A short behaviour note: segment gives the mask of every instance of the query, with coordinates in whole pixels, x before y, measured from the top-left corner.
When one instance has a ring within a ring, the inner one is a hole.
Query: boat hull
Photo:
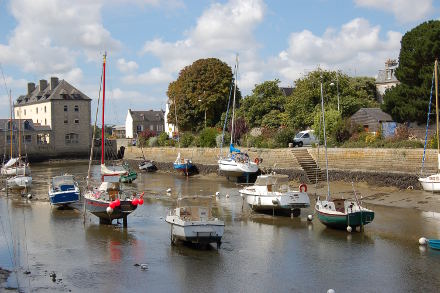
[[[30,188],[32,184],[32,177],[28,176],[17,176],[7,179],[7,187],[10,189],[18,190],[23,189]]]
[[[18,174],[23,174],[27,176],[30,175],[30,167],[28,166],[20,166],[22,167],[17,167],[1,168],[1,174],[4,175],[10,175],[12,176]]]
[[[338,214],[327,213],[322,211],[316,210],[318,218],[323,224],[329,227],[340,229],[346,229],[348,225],[354,228],[365,225],[373,221],[374,217],[374,212],[370,211],[361,211],[344,214],[336,215]]]
[[[139,169],[147,172],[153,172],[157,170],[157,167],[151,162],[146,161],[139,164]]]
[[[190,173],[191,169],[193,168],[193,164],[191,163],[184,163],[182,164],[178,163],[174,163],[173,166],[173,168],[177,171],[185,173],[185,174]]]
[[[135,210],[136,210],[137,206],[132,204],[131,200],[120,200],[120,206],[115,207],[110,215],[107,212],[107,207],[109,207],[110,202],[97,199],[97,200],[92,199],[88,198],[85,198],[85,206],[88,211],[99,218],[101,223],[107,224],[111,224],[112,221],[116,219],[121,219],[125,218]]]
[[[186,242],[196,243],[201,244],[216,243],[220,243],[224,232],[224,223],[221,221],[211,221],[207,222],[199,221],[184,221],[180,220],[174,216],[167,216],[166,221],[168,223],[171,225],[171,232],[173,239],[180,240]]]
[[[419,178],[419,182],[421,183],[422,187],[425,191],[436,192],[440,192],[440,174],[436,174],[428,177],[423,178]]]
[[[433,249],[440,250],[440,240],[430,239],[428,241],[428,246]]]
[[[73,190],[75,191],[59,192],[55,193],[49,192],[49,200],[52,205],[58,205],[56,206],[63,205],[67,205],[71,203],[78,202],[80,198],[80,194],[79,190]]]
[[[245,163],[240,163],[235,161],[231,159],[223,159],[218,161],[219,170],[227,177],[240,177],[245,176],[248,174],[253,174],[258,172],[259,168],[257,164],[253,162]]]
[[[130,174],[125,175],[121,175],[119,179],[120,182],[125,183],[130,183],[137,179],[137,173],[132,171],[130,172],[128,173]]]
[[[310,206],[310,201],[307,193],[290,193],[283,195],[274,196],[266,195],[254,195],[242,190],[240,192],[241,195],[246,196],[246,200],[251,209],[255,211],[290,211],[294,209],[306,208]]]

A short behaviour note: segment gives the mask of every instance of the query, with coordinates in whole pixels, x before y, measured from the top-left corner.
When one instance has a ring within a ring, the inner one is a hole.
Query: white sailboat
[[[224,158],[221,153],[218,161],[219,169],[226,177],[237,177],[248,176],[251,174],[257,173],[259,169],[258,165],[259,161],[257,158],[254,163],[249,157],[248,154],[242,152],[238,149],[234,147],[233,139],[234,137],[234,128],[235,110],[236,96],[238,73],[238,54],[236,57],[236,64],[234,76],[233,108],[232,112],[231,127],[231,139],[230,143],[229,154]],[[225,124],[226,126],[227,116],[225,120]],[[222,151],[220,148],[220,152]]]
[[[289,186],[288,176],[279,174],[259,175],[254,185],[243,188],[239,192],[242,196],[246,196],[246,201],[253,211],[273,211],[290,212],[294,216],[299,216],[301,208],[306,208],[310,206],[310,200],[307,191],[307,187],[304,183],[299,186],[299,190],[291,190]]]
[[[440,170],[440,156],[439,133],[439,112],[438,89],[438,61],[436,58],[434,68],[435,86],[436,108],[436,130],[437,150],[437,154],[438,164],[437,169]],[[425,191],[440,192],[440,172],[426,177],[421,177],[418,179],[422,186]],[[425,147],[426,145],[426,138],[425,140]],[[428,114],[428,120],[429,118],[429,112]],[[424,156],[423,162],[425,158]]]
[[[173,244],[178,240],[186,242],[201,244],[217,243],[219,249],[224,231],[224,222],[214,217],[211,212],[211,205],[212,197],[206,197],[196,196],[194,197],[183,197],[178,199],[178,204],[176,208],[171,210],[167,216],[165,221],[171,225],[171,240]]]

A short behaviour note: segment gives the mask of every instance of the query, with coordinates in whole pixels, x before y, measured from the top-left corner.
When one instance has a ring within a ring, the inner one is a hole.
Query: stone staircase
[[[306,173],[306,175],[309,181],[309,183],[313,183],[323,181],[325,181],[325,172],[322,170],[320,168],[315,161],[306,148],[293,148],[291,151],[293,155],[296,159],[301,167]]]

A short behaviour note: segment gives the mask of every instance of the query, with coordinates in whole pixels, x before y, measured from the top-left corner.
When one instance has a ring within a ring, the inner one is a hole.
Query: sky
[[[166,93],[169,83],[177,79],[180,70],[201,58],[213,57],[218,58],[233,67],[236,54],[239,54],[240,66],[238,85],[245,95],[250,94],[255,85],[267,80],[279,79],[282,86],[293,86],[296,79],[319,67],[331,70],[339,70],[351,76],[376,76],[379,69],[383,69],[385,60],[398,58],[401,38],[405,33],[424,21],[440,18],[440,0],[302,0],[287,1],[277,0],[230,0],[226,1],[178,0],[0,0],[0,118],[8,118],[9,109],[8,91],[11,90],[13,99],[26,93],[27,83],[56,76],[67,81],[93,99],[92,114],[96,109],[96,101],[98,96],[103,53],[107,51],[106,92],[106,122],[113,124],[124,124],[128,108],[134,110],[165,109]]]

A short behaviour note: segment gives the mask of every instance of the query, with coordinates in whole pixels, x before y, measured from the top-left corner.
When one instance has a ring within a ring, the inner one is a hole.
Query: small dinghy
[[[153,172],[157,170],[157,168],[154,163],[153,161],[149,160],[145,160],[138,164],[140,170],[148,172]]]

